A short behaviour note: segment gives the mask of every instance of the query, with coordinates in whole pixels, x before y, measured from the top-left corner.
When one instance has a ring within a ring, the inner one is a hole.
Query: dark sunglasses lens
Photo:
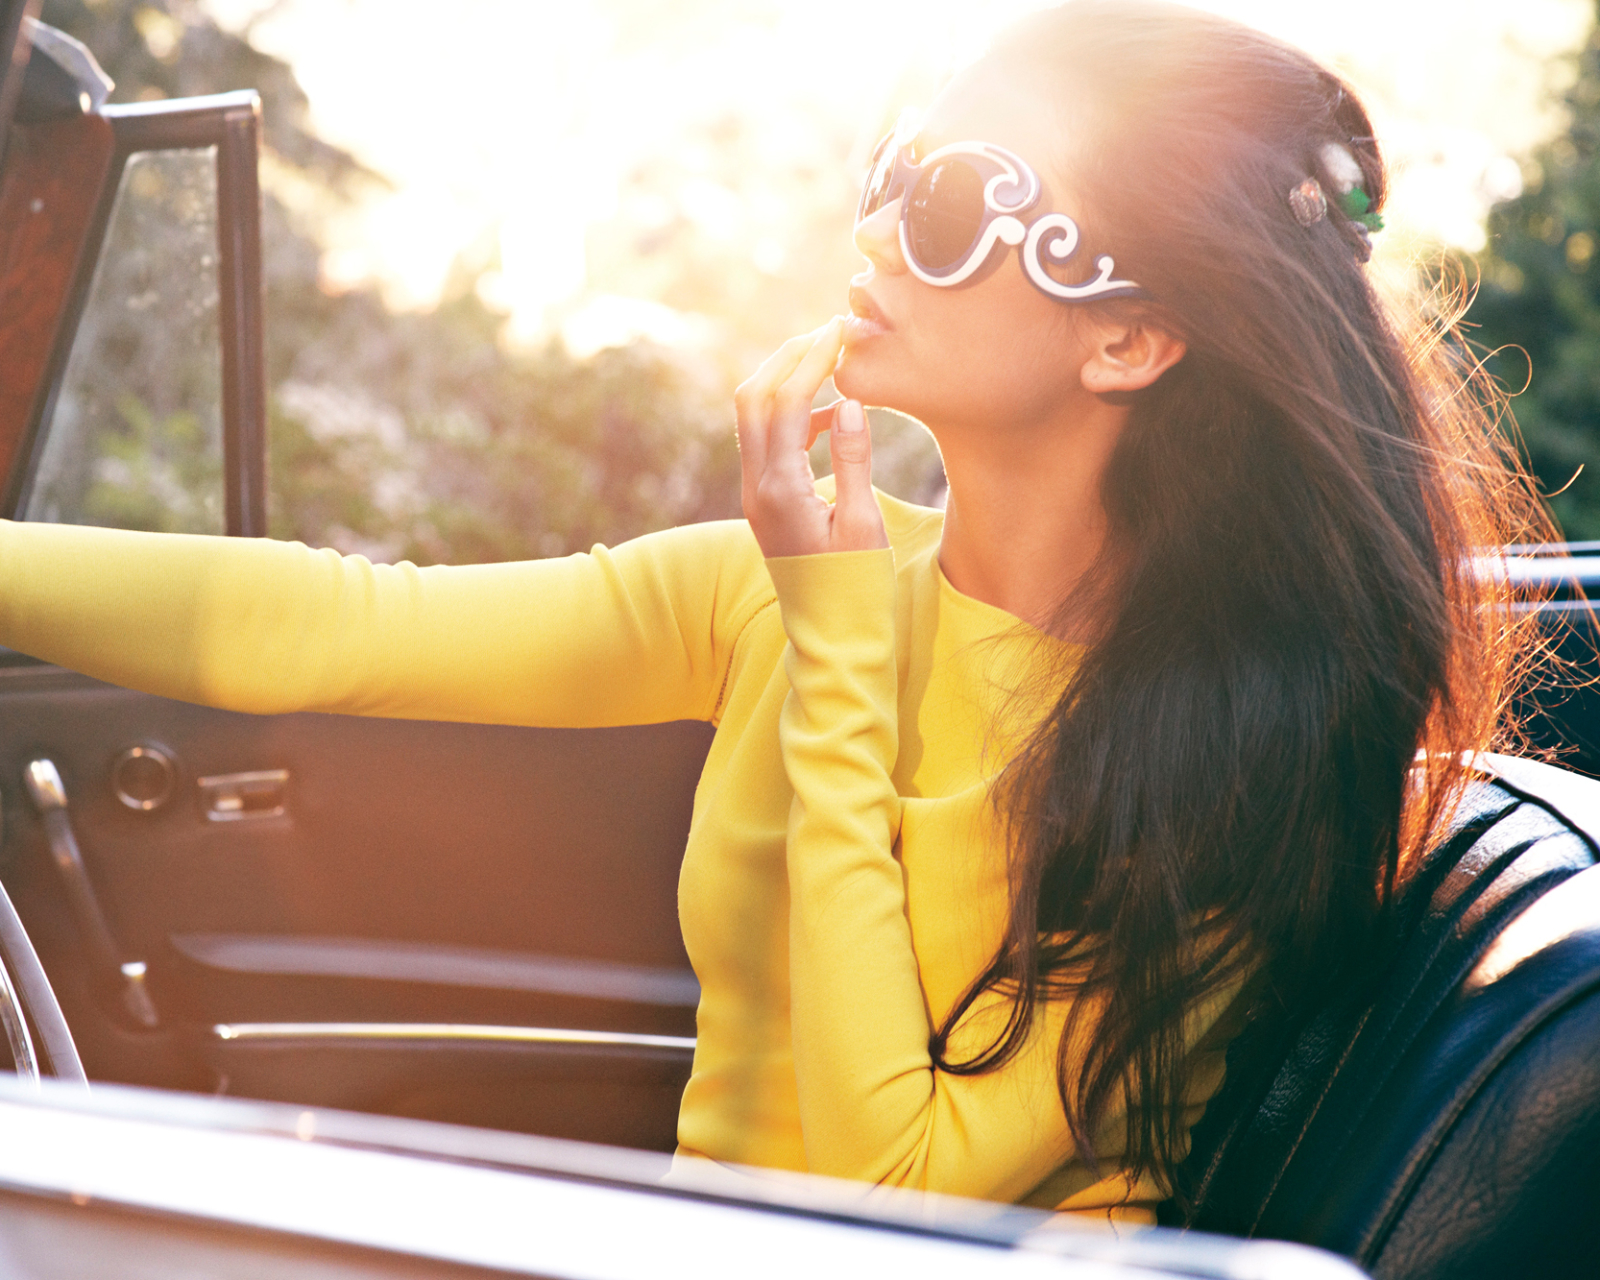
[[[880,142],[869,167],[858,212],[858,221],[872,214],[882,207],[893,171],[896,153],[892,133]]]
[[[923,174],[912,192],[907,213],[907,234],[912,252],[924,269],[939,270],[959,262],[973,246],[982,224],[985,207],[983,180],[974,168],[963,161],[952,159],[937,164]]]

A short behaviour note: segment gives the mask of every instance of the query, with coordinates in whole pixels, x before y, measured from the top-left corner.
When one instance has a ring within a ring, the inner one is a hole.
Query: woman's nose
[[[900,247],[898,234],[900,201],[890,201],[854,225],[853,243],[875,268],[890,274],[901,274],[906,268]]]

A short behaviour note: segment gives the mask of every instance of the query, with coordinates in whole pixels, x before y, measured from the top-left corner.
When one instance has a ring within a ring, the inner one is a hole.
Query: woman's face
[[[964,286],[942,288],[919,281],[906,267],[898,239],[900,202],[897,198],[856,225],[855,243],[868,260],[868,268],[852,279],[843,351],[834,376],[840,392],[865,403],[890,407],[922,420],[937,434],[969,426],[1022,428],[1060,415],[1083,391],[1078,375],[1088,351],[1079,335],[1073,307],[1051,299],[1027,281],[1014,249],[999,247],[989,269]],[[958,140],[993,142],[1018,154],[1037,171],[1047,188],[1038,210],[1056,210],[1078,216],[1071,192],[1063,190],[1050,162],[1062,145],[1056,112],[1027,95],[996,66],[980,64],[953,82],[931,107],[915,146],[916,157]]]

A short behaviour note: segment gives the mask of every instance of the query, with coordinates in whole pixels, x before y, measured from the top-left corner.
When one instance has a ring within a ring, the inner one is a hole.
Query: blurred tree
[[[1600,29],[1598,25],[1574,56],[1577,74],[1563,97],[1571,116],[1568,130],[1537,150],[1524,164],[1524,191],[1517,198],[1497,205],[1490,214],[1488,248],[1476,258],[1482,283],[1466,320],[1477,328],[1471,339],[1492,353],[1487,365],[1509,391],[1527,388],[1511,402],[1530,462],[1567,537],[1600,540],[1600,214]]]
[[[129,101],[255,87],[262,93],[266,157],[264,257],[271,429],[270,519],[273,533],[385,559],[468,562],[557,554],[683,522],[730,515],[738,511],[737,463],[725,375],[641,343],[579,361],[557,346],[533,353],[509,353],[497,341],[504,317],[485,307],[474,286],[486,264],[462,263],[442,305],[425,314],[394,314],[371,288],[330,296],[317,286],[321,247],[274,191],[274,169],[334,200],[358,198],[364,183],[382,181],[346,153],[319,140],[309,127],[306,98],[286,63],[252,48],[247,37],[224,30],[192,0],[45,0],[42,18],[85,41],[117,83],[114,100]],[[125,395],[128,369],[109,365],[104,398],[118,409],[97,454],[116,463],[82,479],[96,487],[86,517],[152,528],[165,525],[157,499],[171,469],[136,466],[131,453],[158,435],[180,442],[191,419]],[[215,359],[215,351],[196,343],[195,360]]]

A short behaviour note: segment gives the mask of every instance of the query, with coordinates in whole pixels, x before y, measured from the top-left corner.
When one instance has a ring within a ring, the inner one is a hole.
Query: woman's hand
[[[890,545],[871,485],[871,441],[862,405],[849,399],[814,412],[809,407],[823,381],[831,374],[840,352],[842,320],[837,317],[821,329],[791,340],[772,355],[735,393],[741,463],[743,509],[764,556],[775,557],[882,548]],[[837,499],[832,506],[817,494],[807,451],[820,433],[828,430]]]

